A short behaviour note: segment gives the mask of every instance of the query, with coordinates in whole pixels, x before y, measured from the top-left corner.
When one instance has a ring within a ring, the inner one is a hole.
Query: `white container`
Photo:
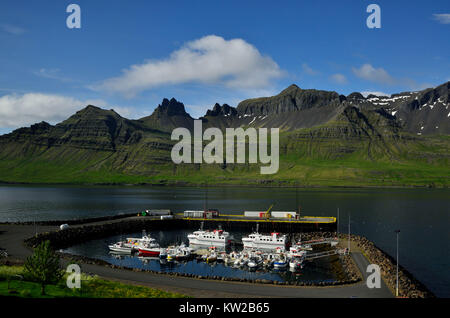
[[[200,211],[189,210],[185,211],[184,212],[184,217],[199,218],[203,218],[204,214],[204,211]]]
[[[245,217],[255,217],[264,218],[265,216],[265,211],[245,211],[244,214]]]
[[[60,230],[64,230],[69,228],[69,225],[67,224],[63,224],[61,225],[60,226]]]
[[[272,217],[277,218],[295,218],[297,213],[294,211],[272,211],[271,214]]]
[[[173,219],[173,215],[161,215],[161,220],[169,219]]]

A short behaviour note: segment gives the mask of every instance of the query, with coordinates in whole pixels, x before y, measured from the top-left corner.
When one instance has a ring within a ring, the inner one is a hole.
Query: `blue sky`
[[[127,118],[138,118],[150,114],[164,97],[174,97],[184,103],[188,111],[195,117],[202,115],[217,102],[237,106],[238,102],[247,98],[273,95],[293,83],[302,88],[333,90],[346,95],[354,91],[365,92],[395,93],[432,87],[450,80],[450,4],[449,0],[423,1],[241,1],[103,1],[71,0],[37,1],[5,0],[0,3],[0,134],[43,120],[55,123],[69,116],[86,103],[92,103],[104,108],[113,108]],[[81,7],[81,29],[68,29],[66,25],[66,7],[73,2]],[[377,3],[381,9],[381,29],[369,29],[366,25],[367,5]]]

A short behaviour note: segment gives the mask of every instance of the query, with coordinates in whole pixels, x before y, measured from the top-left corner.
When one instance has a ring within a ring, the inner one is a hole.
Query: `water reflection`
[[[192,257],[186,260],[175,260],[161,259],[158,257],[148,257],[142,256],[137,253],[129,254],[113,252],[109,252],[108,245],[118,241],[125,236],[128,237],[139,237],[140,233],[129,233],[131,234],[114,236],[103,239],[91,241],[65,249],[64,251],[70,253],[100,259],[119,266],[164,272],[173,272],[205,276],[216,276],[232,278],[257,279],[264,279],[283,282],[286,281],[310,281],[314,282],[325,281],[333,281],[337,278],[330,271],[326,260],[318,260],[306,263],[304,267],[298,272],[293,271],[287,266],[284,268],[275,269],[271,267],[258,266],[254,268],[250,268],[246,265],[242,266],[234,266],[234,264],[226,264],[224,259],[218,259],[211,261],[206,261],[201,257]],[[184,230],[157,232],[151,234],[151,236],[158,239],[161,247],[167,247],[183,240],[182,238],[192,231],[186,229]],[[223,252],[229,253],[234,250],[239,251],[243,249],[235,246],[227,249],[222,248],[218,249],[218,253]],[[237,237],[242,237],[243,233],[232,233]],[[193,246],[194,248],[205,249],[205,246]]]

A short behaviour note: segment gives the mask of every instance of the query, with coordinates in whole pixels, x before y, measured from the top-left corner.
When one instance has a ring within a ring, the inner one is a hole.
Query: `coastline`
[[[355,184],[351,185],[335,185],[293,184],[290,182],[281,180],[277,182],[271,180],[270,182],[248,183],[241,183],[237,184],[231,183],[213,183],[205,182],[201,183],[187,182],[142,182],[138,183],[118,182],[104,182],[92,183],[88,182],[84,183],[70,182],[53,183],[39,182],[12,182],[0,180],[0,186],[61,186],[74,187],[78,186],[89,187],[89,186],[96,187],[164,187],[199,187],[204,188],[208,187],[213,188],[225,187],[246,188],[281,188],[314,189],[399,189],[450,189],[450,186],[444,185],[427,184],[421,185],[412,184],[408,185],[359,185]]]

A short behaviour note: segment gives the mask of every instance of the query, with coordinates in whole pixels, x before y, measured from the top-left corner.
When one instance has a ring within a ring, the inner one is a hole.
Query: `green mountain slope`
[[[281,123],[280,146],[280,165],[278,173],[271,175],[261,175],[259,164],[173,164],[170,154],[174,141],[170,141],[170,130],[180,126],[192,129],[193,118],[185,112],[183,104],[173,100],[164,100],[151,116],[138,120],[129,120],[110,110],[105,110],[90,105],[59,124],[53,126],[44,122],[0,136],[0,181],[15,183],[134,184],[241,184],[287,186],[411,186],[448,187],[450,183],[450,138],[448,134],[419,134],[414,132],[389,110],[369,103],[366,98],[361,104],[353,101],[363,98],[356,93],[346,98],[333,92],[327,93],[312,90],[302,91],[297,87],[292,86],[277,96],[272,104],[270,98],[264,98],[258,109],[258,100],[243,101],[238,108],[217,105],[203,117],[204,127],[275,127]],[[265,124],[250,121],[245,114],[265,116]],[[443,101],[442,92],[436,100]],[[409,114],[409,121],[414,121],[413,115]],[[310,120],[316,124],[304,125]],[[309,120],[295,120],[304,117]]]

